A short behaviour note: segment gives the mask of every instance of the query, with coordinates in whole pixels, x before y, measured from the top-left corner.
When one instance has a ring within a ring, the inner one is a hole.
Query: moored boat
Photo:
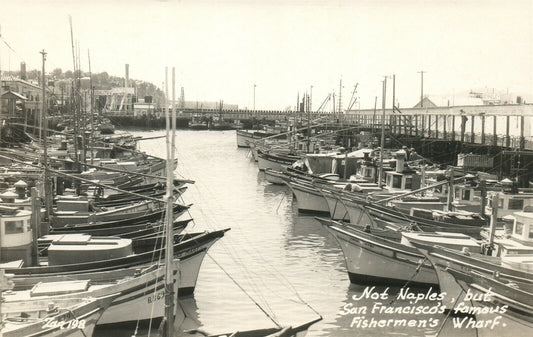
[[[261,172],[268,168],[273,169],[279,171],[283,171],[284,167],[292,164],[300,158],[300,156],[296,156],[287,154],[283,154],[272,152],[264,152],[258,149],[258,168]]]
[[[38,336],[49,337],[53,336],[78,337],[92,336],[94,328],[101,316],[118,294],[114,294],[96,298],[92,297],[72,298],[63,299],[55,298],[51,301],[36,299],[27,299],[10,303],[11,302],[2,303],[2,310],[3,320],[2,335],[5,337],[15,337]]]
[[[347,270],[351,283],[370,285],[407,286],[438,289],[438,280],[432,266],[416,248],[410,247],[394,241],[386,239],[379,235],[374,235],[370,229],[361,230],[352,226],[348,226],[336,221],[324,219],[318,219],[325,228],[335,237],[343,252]]]

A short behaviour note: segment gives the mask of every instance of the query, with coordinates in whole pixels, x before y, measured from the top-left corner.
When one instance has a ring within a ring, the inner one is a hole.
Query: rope
[[[74,318],[74,319],[78,320],[78,319],[74,313],[71,309],[66,309],[67,312],[71,313]],[[83,336],[87,337],[87,336],[83,330],[83,329],[80,328],[79,330],[83,335]]]
[[[414,273],[408,281],[403,285],[401,289],[405,289],[411,282],[421,269],[424,263],[427,259],[427,257],[424,257],[424,258],[419,264],[416,269]],[[389,304],[390,305],[392,305],[396,300],[397,299],[393,299]]]
[[[278,211],[281,205],[283,200],[284,200],[285,196],[285,194],[283,194],[281,199],[279,203],[277,208],[276,209],[276,213],[278,213]]]
[[[208,253],[207,254],[211,259],[234,283],[234,284],[238,286],[258,308],[279,328],[283,327],[267,313],[266,310],[261,307],[253,298],[226,270]]]
[[[464,291],[464,290],[461,286],[461,291],[457,297],[453,305],[448,312],[443,322],[440,327],[435,336],[437,336],[438,337],[442,330],[453,309],[459,300],[461,296],[461,295]],[[477,334],[477,329],[476,332]]]

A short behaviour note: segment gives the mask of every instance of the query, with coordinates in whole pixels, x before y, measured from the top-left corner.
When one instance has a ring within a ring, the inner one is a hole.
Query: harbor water
[[[189,212],[194,221],[187,230],[195,231],[231,228],[229,232],[211,248],[202,265],[194,296],[179,301],[188,318],[176,325],[182,330],[198,328],[210,333],[221,333],[273,327],[277,324],[294,326],[312,320],[320,315],[324,318],[309,329],[308,336],[476,336],[476,329],[456,328],[450,327],[451,318],[447,319],[444,313],[431,311],[415,312],[412,306],[438,310],[438,305],[428,295],[415,301],[397,296],[399,289],[383,287],[370,288],[350,284],[342,252],[337,242],[312,216],[299,214],[288,186],[269,185],[251,157],[249,149],[237,148],[235,131],[200,131],[178,130],[176,136],[177,176],[195,181],[182,196],[182,203],[193,204]],[[139,141],[139,149],[151,155],[166,158],[165,138]],[[133,132],[135,136],[152,137],[164,135],[164,131]],[[126,328],[113,330],[115,336],[132,336],[132,331]],[[405,327],[397,318],[416,322]],[[108,336],[110,331],[97,331],[97,336]],[[427,292],[409,289],[416,296]],[[395,308],[403,313],[387,311]]]

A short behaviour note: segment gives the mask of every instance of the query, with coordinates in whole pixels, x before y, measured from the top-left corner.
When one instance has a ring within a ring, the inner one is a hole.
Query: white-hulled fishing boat
[[[433,265],[437,273],[442,291],[447,291],[448,299],[455,299],[459,303],[464,296],[466,290],[465,285],[458,282],[457,277],[464,279],[476,279],[485,284],[494,283],[504,294],[509,292],[497,284],[502,283],[507,284],[516,283],[516,290],[529,291],[533,290],[533,240],[530,236],[533,231],[533,212],[516,212],[511,234],[505,234],[501,237],[485,242],[476,248],[469,239],[455,240],[449,244],[442,242],[442,238],[419,234],[404,234],[404,238],[408,240],[410,244],[419,249]],[[533,313],[533,298],[525,296],[514,305],[520,306],[520,302]],[[453,308],[455,304],[450,300],[447,307]],[[495,227],[495,219],[490,225]],[[455,275],[449,271],[457,271]],[[496,279],[492,280],[496,274]]]
[[[265,152],[258,148],[258,168],[261,172],[268,168],[273,169],[278,171],[282,171],[287,166],[291,165],[299,159],[300,159],[300,156],[296,156],[292,155],[273,152]]]
[[[5,303],[9,305],[20,302],[38,300],[44,302],[59,301],[88,297],[99,297],[117,294],[96,325],[123,323],[150,320],[160,320],[164,315],[164,301],[161,293],[164,286],[164,266],[155,264],[135,267],[93,275],[88,275],[78,279],[66,276],[56,277],[54,282],[44,278],[30,289],[4,294]],[[179,277],[175,272],[175,291],[178,291]],[[179,265],[179,259],[174,259],[175,266]],[[19,285],[21,280],[14,280]]]
[[[236,132],[237,144],[238,147],[249,148],[251,143],[254,141],[275,135],[272,133],[266,132],[262,130],[237,130]]]
[[[329,214],[330,210],[327,202],[323,195],[320,193],[319,189],[315,188],[313,185],[303,181],[290,180],[285,182],[290,188],[296,199],[298,211],[304,213],[318,213],[322,214],[326,213]]]
[[[1,331],[3,337],[22,337],[35,336],[50,337],[54,336],[69,337],[83,337],[92,336],[94,328],[103,313],[115,298],[119,294],[114,294],[98,298],[90,297],[79,297],[63,299],[55,298],[51,301],[38,299],[27,299],[14,302],[10,302],[2,303],[3,326]]]
[[[438,288],[438,280],[432,266],[416,248],[410,247],[394,241],[386,239],[378,235],[374,235],[370,229],[361,230],[352,226],[348,226],[336,221],[324,219],[318,219],[321,223],[337,240],[343,252],[350,281],[357,284],[364,284],[396,286],[431,287]]]

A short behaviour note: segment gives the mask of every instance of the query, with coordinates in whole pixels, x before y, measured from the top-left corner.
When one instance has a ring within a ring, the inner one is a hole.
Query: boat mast
[[[1,51],[0,53],[0,124],[4,124],[2,122],[2,101],[1,97],[3,93],[3,88],[1,83],[2,83],[1,77],[2,73],[1,66]],[[0,126],[0,144],[2,141],[2,132],[1,134],[2,129]],[[0,27],[0,38],[2,37],[1,32],[1,24]],[[24,131],[26,130],[26,126],[24,126]],[[0,318],[0,324],[1,322],[1,316]],[[27,123],[27,122],[28,121],[24,122]]]
[[[46,102],[45,69],[45,63],[47,54],[44,49],[40,52],[42,56],[42,92],[41,123],[41,127],[43,130],[43,152],[44,178],[45,200],[46,217],[46,221],[49,221],[51,216],[52,210],[52,192],[50,174],[49,169],[47,145],[47,123]]]
[[[310,150],[310,140],[311,132],[310,123],[311,105],[310,97],[308,95],[307,98],[307,105],[306,103],[307,111],[307,151],[309,154]],[[312,87],[311,85],[311,89],[312,91]]]
[[[78,107],[77,98],[79,88],[78,85],[78,81],[76,80],[77,76],[77,71],[75,50],[73,38],[72,19],[69,15],[70,30],[71,36],[71,44],[73,61],[74,75],[74,82],[72,88],[72,99],[73,117],[74,134],[73,138],[75,155],[74,158],[75,164],[75,168],[76,172],[80,173],[80,168],[78,154],[78,136],[79,132],[78,125],[79,122],[77,112]]]
[[[385,112],[386,98],[386,81],[387,77],[385,76],[383,81],[382,100],[382,110],[381,131],[381,147],[379,160],[380,160],[379,168],[378,185],[379,186],[381,186],[382,182],[383,174],[383,158],[385,138],[385,120],[386,116]]]
[[[90,51],[88,48],[88,62],[89,70],[90,92],[90,129],[91,131],[89,135],[89,145],[91,149],[91,162],[90,160],[91,165],[94,164],[94,149],[92,139],[93,141],[94,123],[94,114],[93,110],[94,100],[94,90],[92,82],[92,75],[90,59]]]
[[[172,124],[173,128],[172,137],[172,145],[169,133],[170,123],[168,100],[168,67],[165,67],[165,106],[166,128],[166,141],[167,153],[166,168],[167,172],[166,195],[167,208],[165,214],[166,233],[165,248],[165,302],[166,336],[170,337],[174,336],[174,295],[173,241],[173,232],[172,228],[173,214],[173,170],[174,136],[175,118],[174,101],[175,87],[174,69],[173,67],[172,81],[173,79],[172,88],[173,93],[172,102]]]

